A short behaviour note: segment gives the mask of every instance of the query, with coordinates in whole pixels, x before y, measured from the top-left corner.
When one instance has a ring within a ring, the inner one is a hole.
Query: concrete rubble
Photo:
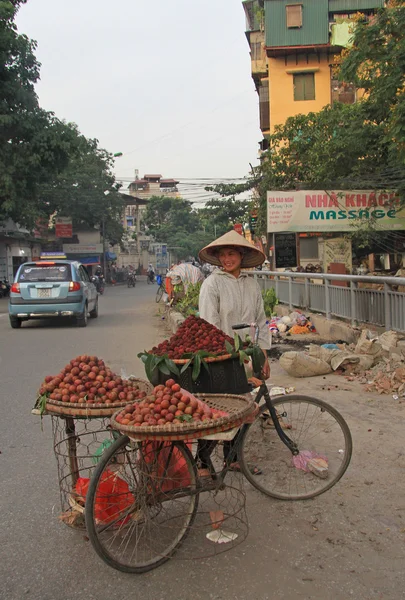
[[[405,340],[401,339],[399,334],[394,331],[388,331],[377,337],[367,330],[363,330],[359,339],[356,344],[326,344],[322,346],[310,344],[306,352],[285,352],[280,358],[280,365],[286,370],[289,375],[296,377],[308,377],[336,372],[345,376],[348,381],[358,380],[366,385],[366,391],[375,391],[381,394],[393,394],[398,397],[405,396]]]

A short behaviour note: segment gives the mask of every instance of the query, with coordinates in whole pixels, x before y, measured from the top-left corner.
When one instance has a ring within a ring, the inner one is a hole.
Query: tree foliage
[[[85,227],[90,228],[104,224],[106,235],[112,242],[119,242],[123,234],[122,217],[125,207],[125,202],[119,191],[120,186],[115,182],[115,178],[112,172],[113,158],[107,151],[98,147],[98,141],[88,139],[81,135],[74,125],[69,125],[76,136],[77,151],[72,155],[66,168],[40,188],[41,210],[49,215],[70,216],[76,229]]]
[[[232,195],[229,197],[225,197],[221,199],[213,199],[207,202],[204,208],[198,211],[205,232],[218,236],[222,235],[231,229],[237,223],[245,223],[248,217],[249,208],[251,203],[251,200],[238,200]]]
[[[0,200],[0,220],[10,218],[26,226],[33,226],[40,213],[38,188],[40,184],[65,167],[75,144],[75,136],[69,128],[52,114],[41,109],[33,86],[39,78],[39,65],[34,54],[36,44],[24,35],[18,34],[14,20],[19,7],[24,1],[1,0],[0,5]]]
[[[362,102],[367,112],[369,119],[384,125],[387,142],[393,145],[392,152],[399,152],[405,160],[405,8],[403,0],[391,0],[385,8],[380,10],[372,20],[358,19],[355,29],[352,48],[345,56],[340,69],[340,78],[346,81],[352,81],[357,87],[365,90],[366,94]]]
[[[191,202],[180,198],[161,197],[155,196],[149,200],[143,219],[147,233],[152,236],[158,242],[167,243],[177,256],[182,259],[191,256],[196,256],[208,237],[203,231],[198,212],[193,209]]]
[[[87,140],[78,130],[76,126],[62,122],[55,115],[40,108],[34,86],[39,78],[40,66],[35,56],[36,43],[24,35],[18,33],[15,20],[18,9],[27,0],[0,0],[0,221],[10,219],[32,229],[39,220],[46,221],[53,215],[72,216],[75,225],[92,227],[100,224],[104,218],[107,236],[117,242],[122,236],[121,219],[124,205],[112,172],[112,156],[98,147],[97,140]]]

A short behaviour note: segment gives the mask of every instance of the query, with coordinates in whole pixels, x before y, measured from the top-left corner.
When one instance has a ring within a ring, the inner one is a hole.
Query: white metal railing
[[[274,289],[280,303],[288,305],[291,310],[295,307],[303,308],[309,311],[324,313],[327,319],[338,317],[350,320],[353,327],[358,323],[368,323],[399,331],[405,331],[405,294],[394,289],[405,285],[405,278],[393,277],[357,276],[324,273],[306,273],[263,271],[249,271],[248,275],[254,277],[258,282],[262,289]],[[381,289],[375,289],[364,286],[359,287],[359,284],[378,284]],[[335,282],[345,282],[346,286],[334,285]]]

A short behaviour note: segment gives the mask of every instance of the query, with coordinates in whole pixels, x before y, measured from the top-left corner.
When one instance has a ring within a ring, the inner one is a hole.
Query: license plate
[[[40,289],[42,288],[38,289],[38,298],[47,298],[51,297],[51,289]]]

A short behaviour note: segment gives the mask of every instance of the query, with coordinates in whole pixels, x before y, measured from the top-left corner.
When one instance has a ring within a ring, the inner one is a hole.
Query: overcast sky
[[[194,178],[233,178],[246,176],[250,163],[257,164],[257,143],[261,139],[258,118],[258,100],[250,74],[250,60],[245,31],[244,11],[240,0],[106,0],[30,0],[20,10],[17,20],[19,31],[38,41],[37,57],[41,64],[41,80],[37,87],[42,108],[56,112],[57,117],[75,122],[86,136],[98,138],[101,146],[112,152],[123,152],[124,156],[116,161],[116,177],[132,178],[135,168],[143,173],[160,173],[165,177]]]

